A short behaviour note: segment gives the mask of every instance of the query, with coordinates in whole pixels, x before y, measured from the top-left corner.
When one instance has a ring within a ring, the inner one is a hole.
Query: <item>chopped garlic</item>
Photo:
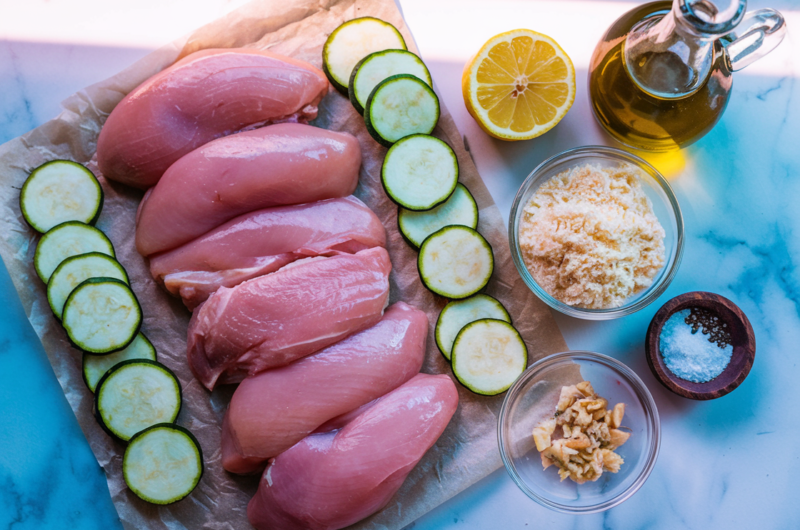
[[[614,450],[628,440],[630,433],[619,429],[625,410],[624,404],[618,404],[611,410],[607,409],[608,401],[594,393],[592,386],[586,380],[576,385],[562,386],[555,417],[542,421],[533,428],[533,438],[540,455],[544,470],[553,465],[559,468],[558,473],[562,480],[569,478],[580,484],[589,481],[596,481],[605,470],[616,474],[624,461]],[[553,439],[557,427],[561,427],[560,437]]]

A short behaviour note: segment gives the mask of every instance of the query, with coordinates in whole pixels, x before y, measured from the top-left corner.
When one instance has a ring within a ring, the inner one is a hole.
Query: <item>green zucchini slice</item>
[[[150,360],[136,359],[122,362],[111,368],[98,382],[95,395],[95,412],[97,420],[106,431],[123,441],[128,441],[137,433],[155,424],[175,421],[181,408],[181,387],[174,373],[162,364]]]
[[[104,354],[120,350],[128,346],[136,336],[142,323],[142,311],[137,299],[128,285],[117,279],[105,277],[86,279],[74,289],[65,302],[62,315],[62,324],[71,342],[83,351],[95,354]]]
[[[505,392],[524,371],[527,365],[527,348],[517,330],[509,323],[502,320],[490,319],[482,319],[466,325],[458,334],[453,345],[451,362],[454,374],[463,385],[475,393],[490,396]]]
[[[43,282],[47,283],[55,269],[66,259],[73,256],[94,252],[102,253],[114,258],[115,254],[113,246],[105,234],[95,227],[76,221],[70,221],[57,225],[42,236],[36,249],[34,257],[34,266],[40,278]]]
[[[32,171],[23,186],[20,195],[20,207],[24,218],[31,227],[41,233],[45,233],[55,226],[68,221],[77,221],[93,225],[101,211],[104,197],[102,189],[96,177],[84,166],[68,160],[54,160],[41,165]]]
[[[361,17],[343,23],[330,34],[324,45],[322,54],[323,62],[323,70],[330,81],[336,89],[346,96],[348,95],[348,84],[353,69],[358,62],[371,53],[388,49],[407,49],[406,43],[398,30],[388,22],[372,17]]]
[[[492,249],[488,242],[475,230],[465,226],[453,225],[439,230],[427,238],[420,248],[418,259],[418,270],[423,283],[432,292],[451,299],[467,298],[482,289],[488,282],[493,272],[494,262]]]
[[[140,332],[128,346],[120,351],[104,355],[93,355],[84,352],[82,361],[84,381],[91,392],[95,392],[98,383],[107,371],[123,361],[134,359],[145,359],[155,361],[157,360],[156,349],[143,333]]]
[[[204,467],[201,446],[193,434],[185,428],[172,424],[164,423],[149,427],[134,436],[128,444],[123,459],[123,478],[132,492],[142,499],[153,504],[164,505],[174,503],[188,496],[195,488],[203,475]]]
[[[453,192],[458,182],[459,168],[456,155],[448,144],[438,138],[424,134],[415,134],[401,139],[390,148],[385,157],[381,172],[382,184],[387,194],[395,203],[409,210],[420,211],[429,210],[446,201]]]
[[[458,333],[469,323],[487,318],[500,320],[511,323],[510,315],[502,304],[494,298],[485,294],[477,294],[466,299],[449,302],[441,312],[438,318],[435,329],[435,338],[437,346],[446,359],[450,360],[453,344]]]
[[[47,287],[47,295],[49,304],[56,317],[61,319],[63,308],[67,298],[74,288],[87,279],[95,277],[106,277],[115,278],[129,285],[129,279],[125,270],[115,259],[97,251],[68,258],[62,261],[50,277]]]
[[[348,85],[348,94],[351,102],[359,114],[363,115],[365,106],[372,91],[380,82],[389,77],[399,74],[408,74],[416,76],[432,87],[432,78],[423,61],[415,54],[406,50],[392,49],[375,52],[365,57],[354,66]]]
[[[378,84],[370,95],[365,106],[364,116],[367,130],[376,141],[388,148],[399,140],[413,134],[429,134],[434,130],[440,115],[439,100],[432,88],[419,78],[408,74],[399,74],[390,77]]]
[[[414,211],[399,207],[398,212],[398,226],[401,233],[408,242],[417,249],[427,237],[446,226],[455,225],[461,225],[476,229],[478,224],[478,208],[476,202],[469,191],[463,184],[459,183],[449,198],[443,203],[427,211]]]

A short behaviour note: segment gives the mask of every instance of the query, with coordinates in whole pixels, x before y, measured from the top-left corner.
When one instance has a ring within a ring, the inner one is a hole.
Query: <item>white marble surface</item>
[[[622,505],[602,514],[583,516],[561,515],[536,505],[521,493],[502,469],[414,523],[415,529],[496,528],[669,528],[800,528],[797,478],[800,474],[800,454],[794,448],[800,436],[800,415],[793,393],[800,376],[800,234],[800,119],[799,54],[800,0],[750,1],[750,8],[775,7],[787,14],[790,34],[771,56],[735,75],[733,95],[723,120],[706,138],[677,155],[651,159],[669,178],[680,200],[686,224],[686,250],[678,276],[662,299],[637,314],[614,322],[592,323],[556,316],[569,347],[611,354],[638,372],[655,397],[662,419],[662,450],[654,471],[644,488]],[[400,0],[403,12],[442,97],[469,144],[478,168],[505,216],[517,188],[531,169],[548,156],[578,145],[615,143],[602,133],[590,114],[585,75],[591,50],[606,26],[636,2],[485,0]],[[0,142],[11,139],[57,114],[60,100],[82,87],[117,72],[155,47],[243,3],[239,0],[141,0],[135,3],[91,0],[0,0]],[[4,270],[0,282],[0,380],[0,528],[116,528],[104,478],[89,451],[21,309]],[[577,101],[561,124],[543,137],[529,142],[504,143],[485,136],[465,111],[459,88],[463,64],[490,35],[518,27],[527,27],[553,36],[574,60],[578,77]],[[737,391],[713,402],[693,402],[670,394],[654,380],[644,360],[643,339],[651,316],[668,298],[690,290],[710,290],[732,299],[750,316],[759,346],[753,371]]]

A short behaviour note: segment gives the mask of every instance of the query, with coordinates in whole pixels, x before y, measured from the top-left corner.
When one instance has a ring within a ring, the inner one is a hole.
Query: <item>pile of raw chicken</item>
[[[110,115],[98,139],[98,165],[107,178],[148,190],[141,203],[136,220],[136,248],[150,263],[152,276],[194,312],[188,330],[188,362],[194,375],[209,391],[219,384],[238,383],[222,426],[223,467],[233,473],[263,473],[256,496],[249,502],[248,517],[255,528],[343,528],[383,508],[418,461],[442,433],[458,406],[457,392],[449,376],[420,375],[429,325],[425,313],[400,301],[388,308],[390,264],[384,227],[374,213],[352,194],[357,185],[362,152],[354,136],[307,125],[330,86],[324,74],[309,64],[257,50],[227,49],[197,51],[145,82],[123,99]]]

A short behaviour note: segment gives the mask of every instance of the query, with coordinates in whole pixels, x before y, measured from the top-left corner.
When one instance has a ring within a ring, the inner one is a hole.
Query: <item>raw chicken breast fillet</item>
[[[260,481],[257,493],[248,505],[248,519],[255,528],[261,530],[334,530],[346,527],[374,513],[384,507],[399,488],[408,474],[441,435],[457,408],[458,400],[456,387],[448,376],[420,374],[386,395],[338,431],[310,435],[271,461]]]
[[[351,253],[386,244],[385,230],[376,215],[356,197],[331,199],[308,204],[261,209],[238,217],[178,248],[151,256],[150,267],[153,278],[171,293],[182,298],[186,306],[192,310],[220,287],[232,287],[242,282],[277,270],[288,263],[307,257]]]
[[[210,390],[218,383],[240,382],[246,376],[284,365],[317,351],[378,322],[388,301],[391,264],[387,251],[381,246],[351,254],[328,257],[307,258],[286,266],[276,272],[247,281],[233,288],[222,287],[194,312],[188,328],[187,351],[189,365],[196,378]]]
[[[361,157],[359,144],[353,135],[300,124],[286,123],[228,136],[209,143],[183,157],[170,167],[156,186],[147,193],[140,204],[136,225],[136,246],[141,255],[146,256],[182,245],[240,215],[267,207],[305,203],[351,195],[357,186]]]
[[[261,470],[268,459],[284,451],[325,423],[382,396],[410,379],[420,371],[424,359],[428,322],[425,313],[399,301],[387,310],[380,322],[317,353],[283,367],[266,371],[244,380],[235,391],[224,420],[222,434],[222,461],[225,469],[235,473],[249,473]]]
[[[100,133],[97,145],[97,159],[100,170],[109,179],[144,189],[156,184],[168,167],[184,155],[215,138],[269,123],[284,121],[307,121],[316,117],[318,104],[328,91],[329,85],[322,71],[305,62],[255,49],[208,49],[191,54],[152,77],[127,95],[111,112]]]

